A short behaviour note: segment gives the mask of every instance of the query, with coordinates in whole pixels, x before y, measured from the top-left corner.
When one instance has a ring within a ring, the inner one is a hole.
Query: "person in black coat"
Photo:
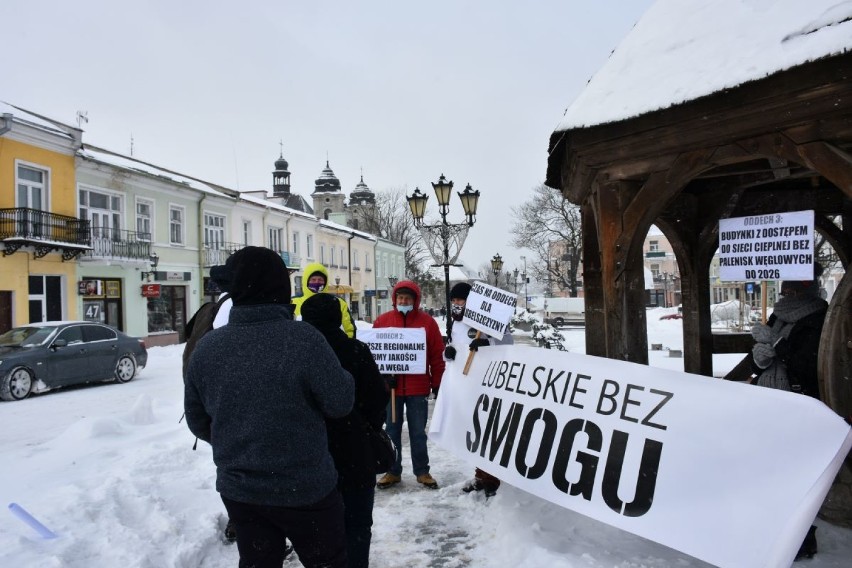
[[[327,294],[316,294],[303,302],[301,313],[303,320],[317,328],[326,339],[337,356],[342,367],[352,375],[355,381],[355,401],[352,411],[344,417],[326,420],[329,449],[338,472],[338,488],[344,500],[347,550],[350,568],[366,568],[369,564],[369,557],[375,485],[375,472],[371,446],[367,436],[367,428],[381,429],[385,419],[385,411],[389,398],[384,381],[369,349],[365,343],[348,337],[341,327],[342,318],[337,297]]]
[[[751,353],[753,370],[755,375],[754,384],[799,393],[819,399],[818,354],[823,325],[826,318],[828,305],[819,295],[819,278],[823,268],[815,263],[813,281],[783,281],[780,292],[781,298],[775,303],[772,314],[766,324],[757,324],[752,327],[752,333],[755,343]],[[816,526],[811,526],[796,556],[796,560],[813,557],[817,553]]]

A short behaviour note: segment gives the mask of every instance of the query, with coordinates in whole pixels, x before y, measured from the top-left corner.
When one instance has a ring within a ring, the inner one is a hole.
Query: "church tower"
[[[340,182],[330,167],[327,159],[326,166],[322,171],[320,177],[315,180],[315,189],[311,196],[313,200],[313,207],[315,216],[320,219],[325,219],[340,223],[345,225],[345,215],[344,206],[345,196],[342,191]]]

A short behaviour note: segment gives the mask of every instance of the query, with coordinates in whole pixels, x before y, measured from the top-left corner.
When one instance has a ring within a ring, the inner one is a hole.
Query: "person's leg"
[[[240,558],[239,567],[249,566],[257,568],[280,568],[286,555],[286,541],[284,531],[265,515],[263,506],[236,502],[228,499],[223,496],[222,500],[237,531],[236,540]]]
[[[394,443],[397,449],[395,462],[388,473],[397,476],[401,476],[402,471],[401,446],[401,432],[404,412],[403,407],[407,397],[396,397],[396,419],[392,420],[391,404],[389,403],[387,408],[386,427],[386,432]]]
[[[410,396],[406,398],[406,409],[413,471],[416,477],[430,472],[427,444],[426,426],[428,415],[427,396]]]
[[[276,524],[285,530],[304,568],[347,568],[346,539],[343,502],[339,492],[335,489],[318,502],[309,506],[288,508],[276,507],[277,513]],[[238,525],[238,540],[240,529]],[[279,561],[277,568],[282,565]]]
[[[345,523],[347,547],[347,554],[349,562],[349,568],[368,568],[371,537],[371,529],[373,522],[372,514],[374,502],[374,488],[358,489],[342,492],[345,509],[344,519]]]

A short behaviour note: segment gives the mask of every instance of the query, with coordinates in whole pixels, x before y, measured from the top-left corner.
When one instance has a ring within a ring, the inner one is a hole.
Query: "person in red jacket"
[[[402,466],[401,445],[401,432],[404,412],[407,419],[413,471],[418,482],[428,488],[435,489],[439,486],[430,473],[426,428],[428,413],[427,399],[431,391],[436,397],[445,368],[443,356],[444,345],[441,332],[434,318],[420,310],[421,290],[415,282],[403,279],[393,288],[393,309],[379,316],[374,323],[374,328],[391,327],[425,328],[426,332],[426,353],[427,369],[425,374],[394,375],[389,382],[392,388],[396,388],[396,421],[392,420],[390,405],[387,412],[386,430],[398,449],[395,465],[376,483],[378,488],[385,489],[401,482]]]

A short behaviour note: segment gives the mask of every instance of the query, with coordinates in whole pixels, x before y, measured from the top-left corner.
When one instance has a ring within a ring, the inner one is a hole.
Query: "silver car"
[[[25,399],[30,393],[40,393],[59,387],[84,383],[105,381],[128,382],[147,364],[147,351],[144,342],[140,339],[131,337],[107,325],[81,321],[36,323],[14,328],[0,335],[0,399],[9,401]]]

